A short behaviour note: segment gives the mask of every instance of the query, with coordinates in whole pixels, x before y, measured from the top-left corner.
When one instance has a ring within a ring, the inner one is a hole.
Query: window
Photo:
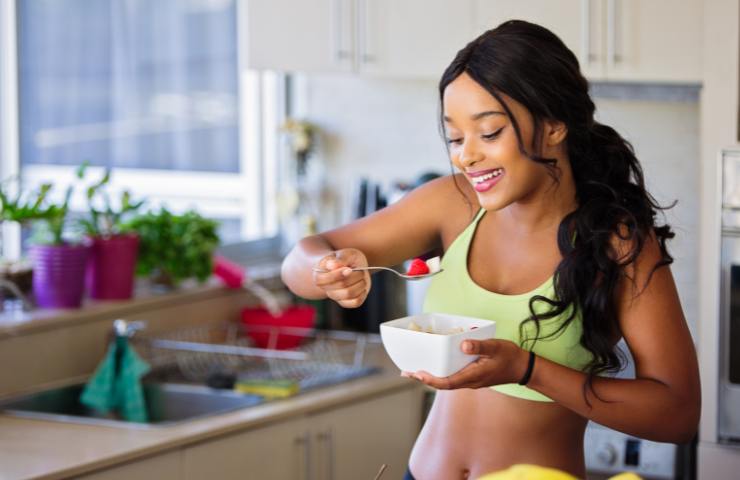
[[[284,120],[284,79],[277,73],[248,71],[240,68],[237,0],[22,0],[9,1],[0,31],[13,30],[11,16],[16,18],[17,61],[3,61],[7,69],[17,68],[17,124],[17,154],[6,148],[2,177],[19,170],[27,188],[51,179],[59,196],[73,179],[76,166],[87,160],[91,164],[90,175],[97,178],[105,167],[113,167],[112,192],[128,188],[136,198],[146,197],[151,209],[163,204],[177,213],[193,207],[202,214],[220,221],[222,242],[229,243],[275,237],[278,229],[274,198],[277,185],[279,146],[276,127]],[[85,210],[85,202],[81,191],[72,201],[73,210]],[[3,49],[14,39],[5,34]],[[14,94],[7,90],[4,99]]]

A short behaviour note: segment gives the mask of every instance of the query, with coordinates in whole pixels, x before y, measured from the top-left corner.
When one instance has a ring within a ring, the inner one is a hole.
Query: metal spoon
[[[386,267],[374,266],[369,266],[367,267],[355,267],[350,269],[353,271],[357,271],[384,270],[389,271],[393,273],[402,278],[409,280],[419,280],[430,277],[442,272],[443,268],[436,271],[425,274],[417,275],[410,275],[399,272],[391,268]],[[313,268],[313,271],[319,273],[327,273],[330,271],[328,270],[316,268]]]

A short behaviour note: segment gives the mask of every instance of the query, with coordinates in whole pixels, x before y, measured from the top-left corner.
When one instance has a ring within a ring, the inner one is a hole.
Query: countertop
[[[192,444],[211,438],[270,424],[285,419],[408,388],[421,388],[418,384],[400,376],[398,371],[383,353],[374,363],[384,368],[378,373],[337,385],[303,393],[296,396],[172,426],[141,429],[86,425],[20,418],[0,414],[0,479],[51,479],[68,478]]]

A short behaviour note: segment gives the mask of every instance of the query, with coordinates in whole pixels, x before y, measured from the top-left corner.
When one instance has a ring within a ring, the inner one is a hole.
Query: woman
[[[348,225],[301,240],[283,262],[283,279],[293,292],[307,298],[331,298],[346,309],[361,306],[371,286],[370,275],[347,267],[374,265],[391,266],[436,249],[443,250],[443,272],[432,279],[423,309],[496,320],[497,339],[464,342],[461,349],[480,358],[449,378],[436,378],[425,372],[402,373],[440,390],[412,452],[407,478],[430,479],[473,478],[517,464],[536,464],[584,477],[583,435],[587,419],[648,440],[679,443],[691,440],[697,429],[700,407],[700,389],[696,356],[670,270],[666,241],[674,236],[668,225],[656,225],[656,213],[662,209],[645,189],[641,168],[630,144],[611,128],[594,121],[594,105],[574,54],[550,31],[525,21],[509,21],[481,35],[459,52],[440,80],[441,120],[452,164],[460,172],[425,184],[391,206]],[[623,337],[635,359],[636,379],[617,379],[604,375],[618,370],[624,362],[615,344]],[[329,273],[314,273],[315,266]]]

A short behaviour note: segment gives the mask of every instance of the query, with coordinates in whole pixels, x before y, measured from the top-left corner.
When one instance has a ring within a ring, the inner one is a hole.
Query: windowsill
[[[101,319],[128,316],[141,312],[177,304],[246,294],[245,290],[233,290],[225,287],[219,279],[212,277],[202,284],[192,281],[185,282],[176,290],[164,291],[154,288],[146,281],[137,281],[134,297],[128,300],[110,301],[98,301],[86,299],[81,307],[76,309],[36,309],[26,312],[20,310],[0,312],[0,339],[23,335],[85,323]],[[279,264],[270,263],[250,267],[249,276],[269,288],[279,288]]]

